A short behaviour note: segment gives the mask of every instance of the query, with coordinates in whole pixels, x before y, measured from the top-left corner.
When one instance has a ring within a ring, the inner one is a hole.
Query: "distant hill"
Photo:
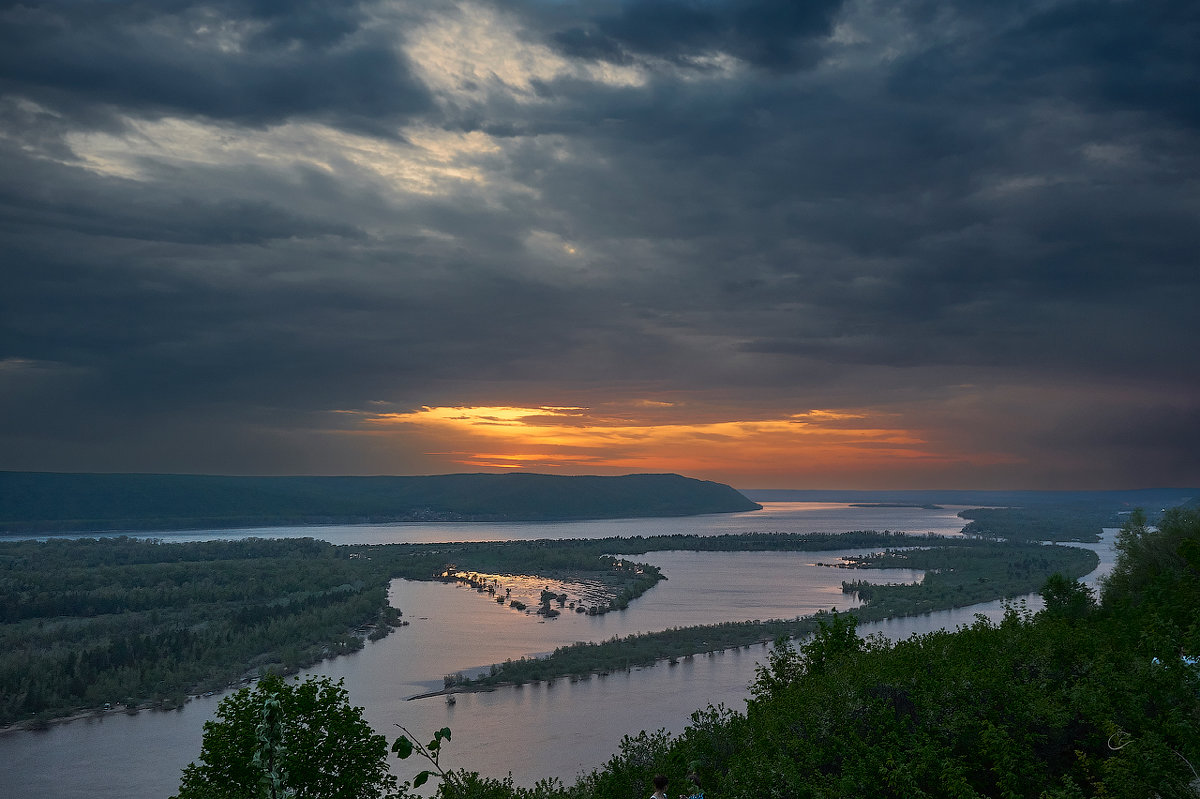
[[[727,485],[669,474],[645,474],[609,477],[526,474],[465,474],[425,476],[339,477],[244,477],[191,475],[0,472],[0,531],[7,534],[268,526],[272,525],[406,521],[531,521],[677,516],[757,510],[761,507]]]

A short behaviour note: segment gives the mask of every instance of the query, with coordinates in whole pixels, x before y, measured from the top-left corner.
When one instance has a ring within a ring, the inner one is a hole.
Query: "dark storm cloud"
[[[1191,7],[1085,3],[1042,14],[977,12],[971,3],[951,20],[931,18],[925,31],[931,42],[869,76],[858,72],[800,85],[750,77],[721,94],[660,81],[651,92],[618,89],[573,96],[572,117],[593,119],[589,141],[609,157],[636,166],[610,179],[607,167],[563,177],[563,184],[587,180],[594,225],[611,221],[611,231],[696,242],[689,275],[723,271],[712,254],[724,252],[743,269],[751,248],[760,286],[779,303],[808,305],[776,336],[761,304],[743,321],[750,351],[798,352],[831,359],[879,363],[973,363],[1074,370],[1151,365],[1162,375],[1175,367],[1162,353],[1162,336],[1195,336],[1195,325],[1179,303],[1148,304],[1152,319],[1120,334],[1124,346],[1097,350],[1114,313],[1163,300],[1156,292],[1164,284],[1185,295],[1197,290],[1195,207],[1196,148],[1179,107],[1191,98],[1183,83],[1200,84],[1194,49],[1178,46],[1198,30]],[[833,248],[814,259],[788,249],[797,238]],[[1103,152],[1128,148],[1138,163],[1105,164]],[[1119,76],[1126,89],[1117,96],[1107,89]],[[698,23],[678,26],[685,42]]]
[[[386,133],[390,123],[426,109],[430,99],[390,40],[363,28],[361,6],[312,2],[296,4],[252,2],[82,3],[65,5],[55,3],[14,6],[0,12],[0,91],[24,97],[69,115],[88,116],[115,110],[155,115],[178,114],[260,125],[298,117],[333,121]]]
[[[291,414],[358,406],[373,398],[427,402],[426,385],[466,374],[481,380],[526,376],[570,347],[577,299],[551,287],[510,278],[486,262],[518,250],[510,230],[475,222],[469,208],[430,205],[419,213],[426,223],[445,229],[474,224],[472,236],[493,254],[479,257],[413,240],[371,240],[356,226],[260,202],[192,199],[189,188],[96,177],[78,169],[41,162],[23,165],[13,158],[11,189],[0,201],[4,213],[5,291],[0,299],[0,358],[31,364],[6,375],[13,412],[2,415],[11,432],[61,434],[62,430],[94,427],[103,417],[131,426],[165,416],[210,413],[212,408],[273,408]],[[252,182],[259,186],[271,177],[259,174]],[[287,187],[272,188],[283,202]],[[333,206],[350,200],[334,195]]]
[[[632,0],[609,12],[603,5],[587,25],[570,27],[555,33],[552,38],[562,53],[575,57],[628,64],[636,56],[661,58],[691,66],[700,58],[722,52],[767,70],[786,71],[812,66],[820,56],[820,41],[830,33],[833,20],[843,0],[822,0],[800,3],[789,0],[752,0],[748,2],[689,2],[685,0]]]
[[[12,192],[0,186],[0,207],[6,214],[6,224],[37,230],[164,242],[214,245],[231,244],[265,244],[273,240],[331,235],[348,238],[361,238],[363,234],[350,225],[298,215],[270,203],[230,199],[211,201],[189,198],[172,198],[162,205],[143,201],[124,205],[109,205],[105,191],[88,191],[59,200],[44,198],[19,190]]]
[[[158,256],[138,255],[141,243],[114,239],[99,243],[86,234],[64,233],[55,247],[13,246],[9,252],[26,267],[10,276],[4,302],[6,356],[57,365],[77,375],[78,390],[93,406],[104,404],[143,412],[156,405],[246,402],[280,407],[327,408],[361,403],[364,394],[392,397],[404,382],[470,374],[486,380],[502,369],[511,373],[514,348],[530,359],[548,357],[564,343],[564,337],[549,338],[524,323],[532,316],[567,326],[574,301],[555,292],[526,286],[433,256],[418,263],[352,259],[337,242],[295,241],[267,253],[259,246],[208,240],[202,246],[159,240]],[[289,263],[317,257],[331,266],[307,273]],[[239,269],[223,268],[224,259],[237,259]],[[50,308],[41,303],[49,294],[57,300]],[[104,251],[81,252],[102,243]]]
[[[1132,109],[1164,114],[1188,126],[1200,125],[1200,104],[1195,103],[1194,90],[1200,71],[1200,56],[1194,42],[1200,23],[1200,10],[1188,0],[1164,0],[1148,3],[1075,1],[1033,10],[1029,4],[933,4],[954,9],[955,22],[972,26],[986,36],[939,44],[908,60],[894,75],[893,89],[907,96],[935,93],[942,98],[965,98],[983,91],[996,101],[1028,102],[1034,96],[1061,96],[1106,111]],[[933,9],[920,6],[919,16],[939,13]]]
[[[329,431],[332,411],[476,404],[585,404],[605,398],[701,396],[759,414],[872,406],[908,415],[940,445],[955,439],[1045,465],[1036,479],[1065,482],[1068,467],[1052,463],[1053,446],[1085,453],[1095,484],[1148,473],[1156,452],[1186,479],[1200,479],[1185,453],[1200,401],[1188,359],[1199,341],[1200,155],[1194,86],[1200,85],[1199,14],[1190,3],[667,2],[550,3],[512,1],[495,6],[241,2],[8,6],[0,30],[0,421],[10,468],[76,468],[103,467],[106,446],[121,467],[223,470],[221,448],[251,471],[323,468],[303,442],[309,430],[339,470],[420,468],[419,452],[367,454]],[[192,460],[155,447],[156,436],[207,453]],[[987,479],[1019,483],[999,465]],[[1105,399],[1075,413],[1089,393]]]

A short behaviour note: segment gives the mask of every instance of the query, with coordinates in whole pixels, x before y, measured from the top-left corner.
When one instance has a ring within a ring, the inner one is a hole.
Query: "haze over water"
[[[392,601],[411,623],[354,655],[322,663],[307,672],[341,679],[374,728],[393,740],[398,722],[422,737],[445,725],[454,731],[442,765],[472,769],[499,778],[510,772],[520,785],[553,775],[569,782],[577,773],[601,766],[616,749],[623,734],[664,728],[675,733],[687,725],[691,712],[712,703],[741,709],[756,665],[767,650],[757,646],[575,682],[568,680],[459,696],[452,707],[440,698],[407,701],[408,697],[441,687],[442,675],[545,652],[567,643],[692,624],[788,617],[852,604],[839,588],[846,572],[814,565],[834,561],[843,551],[811,553],[727,553],[653,552],[637,558],[660,566],[668,577],[623,612],[594,617],[569,613],[547,621],[515,612],[470,589],[439,583],[393,581]],[[193,700],[181,712],[120,714],[53,727],[48,731],[0,736],[0,795],[102,799],[160,799],[176,791],[180,769],[199,754],[203,723],[221,701],[217,696]],[[404,541],[570,538],[691,533],[714,535],[733,531],[838,532],[860,529],[957,532],[964,521],[953,516],[957,509],[861,508],[821,503],[771,503],[763,512],[673,519],[649,519],[551,524],[373,525],[160,534],[168,540],[311,535],[338,543]],[[978,610],[996,618],[1002,610],[999,602],[872,626],[893,638],[970,622]],[[917,580],[917,571],[870,571],[870,579],[881,582]]]

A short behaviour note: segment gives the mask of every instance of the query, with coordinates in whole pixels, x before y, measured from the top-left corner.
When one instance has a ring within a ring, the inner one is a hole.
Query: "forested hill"
[[[0,533],[34,533],[272,525],[396,521],[524,521],[675,516],[755,510],[761,507],[727,485],[669,474],[644,474],[608,477],[525,474],[467,474],[422,476],[336,477],[249,477],[186,475],[0,472]]]

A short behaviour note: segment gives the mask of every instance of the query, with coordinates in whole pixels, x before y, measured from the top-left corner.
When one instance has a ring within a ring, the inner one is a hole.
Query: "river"
[[[741,710],[765,647],[737,650],[572,682],[567,680],[460,695],[453,706],[438,698],[409,701],[409,697],[441,686],[443,674],[477,669],[511,658],[544,653],[566,643],[702,623],[791,617],[824,608],[852,606],[839,589],[845,572],[817,566],[851,550],[816,553],[728,553],[654,552],[637,558],[660,567],[668,577],[622,612],[596,616],[568,613],[549,621],[510,610],[467,588],[439,583],[394,580],[390,599],[410,623],[355,654],[322,663],[306,672],[340,679],[374,728],[392,740],[400,723],[424,739],[445,725],[454,735],[444,751],[443,766],[468,768],[525,785],[551,775],[570,782],[578,774],[603,765],[624,736],[643,730],[681,731],[694,711],[713,703]],[[204,721],[211,717],[221,696],[195,698],[179,711],[108,714],[32,732],[0,735],[0,797],[163,799],[176,791],[181,768],[198,755]],[[742,532],[837,532],[866,529],[957,534],[963,523],[956,509],[860,508],[834,503],[769,503],[759,512],[682,518],[527,524],[442,524],[348,525],[152,534],[165,540],[311,536],[338,543],[589,538],[680,533],[712,535]],[[892,638],[970,623],[978,612],[996,620],[1004,607],[998,602],[863,627],[862,634],[878,631]],[[1098,546],[1102,564],[1090,582],[1111,567],[1111,531]],[[889,570],[871,575],[882,582],[919,579],[919,572]],[[394,761],[397,774],[408,778],[410,764]]]

